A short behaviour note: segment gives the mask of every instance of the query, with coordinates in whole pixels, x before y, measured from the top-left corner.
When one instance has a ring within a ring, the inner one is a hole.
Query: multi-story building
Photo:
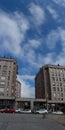
[[[65,66],[55,65],[46,65],[41,68],[40,69],[38,73],[35,78],[35,97],[38,98],[42,98],[51,100],[56,101],[65,101]]]
[[[16,84],[16,94],[15,94],[17,98],[21,98],[21,84],[17,79]]]
[[[16,87],[17,89],[16,85],[16,81],[18,70],[18,64],[16,60],[11,58],[0,58],[0,96],[4,96],[5,97],[6,96],[11,97],[15,97],[16,96],[16,92],[15,94],[16,91]]]

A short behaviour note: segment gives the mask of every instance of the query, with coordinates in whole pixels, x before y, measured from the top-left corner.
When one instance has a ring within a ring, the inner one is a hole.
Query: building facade
[[[18,64],[16,60],[11,58],[0,58],[0,96],[9,97],[16,97],[16,89],[17,91],[16,87],[17,88],[16,84],[18,84],[16,82],[18,70]]]
[[[17,79],[16,82],[16,98],[21,98],[21,84]]]
[[[40,69],[38,73],[35,78],[35,97],[38,98],[42,98],[54,101],[65,101],[65,66],[55,65],[46,65],[41,68]]]

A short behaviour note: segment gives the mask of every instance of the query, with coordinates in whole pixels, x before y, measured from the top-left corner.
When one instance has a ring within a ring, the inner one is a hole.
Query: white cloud
[[[41,44],[41,40],[37,39],[33,39],[29,40],[29,46],[33,48],[38,48]]]
[[[48,34],[47,38],[47,42],[48,48],[52,50],[53,49],[54,49],[57,43],[57,41],[60,41],[61,46],[61,50],[59,54],[60,55],[57,55],[54,53],[55,54],[51,53],[51,56],[49,55],[48,54],[44,61],[44,63],[46,63],[45,61],[47,61],[47,63],[50,61],[50,63],[64,65],[65,67],[65,59],[64,61],[65,57],[65,29],[61,28],[57,28],[59,29],[53,30]],[[58,49],[59,49],[59,48],[57,45]],[[53,59],[53,57],[54,57],[54,58]]]
[[[31,3],[30,6],[29,10],[32,16],[31,18],[34,24],[36,25],[40,25],[44,23],[45,23],[45,12],[44,11],[40,6],[33,3]]]
[[[23,45],[22,50],[23,48],[23,57],[22,55],[23,60],[27,61],[32,67],[35,63],[37,58],[36,55],[37,57],[36,50],[37,49],[39,48],[41,44],[41,40],[39,39],[30,39],[30,41],[29,39],[27,43]]]
[[[20,14],[16,12],[17,13],[12,14],[8,14],[1,11],[0,12],[0,40],[1,44],[0,45],[1,51],[5,50],[9,50],[7,51],[15,55],[20,55],[21,51],[21,46],[19,45],[23,42],[26,32],[29,28],[29,24],[27,20],[28,19],[25,19],[24,15],[22,13]]]
[[[36,97],[35,96],[35,90],[34,85],[33,87],[29,85],[31,84],[29,84],[23,80],[21,74],[20,76],[19,74],[18,79],[21,83],[21,97],[32,98]],[[31,79],[28,75],[26,78],[27,80],[27,78],[31,80],[32,78]],[[30,74],[30,76],[31,76],[31,75]]]
[[[36,65],[36,67],[40,68],[42,66],[45,64],[50,64],[54,63],[54,58],[53,58],[55,54],[54,52],[49,52],[44,56],[40,54],[38,56],[38,61]]]
[[[29,39],[27,43],[25,45],[24,43],[23,50],[27,52],[30,50],[34,50],[38,48],[39,48],[39,47],[41,44],[41,39]]]
[[[59,28],[59,31],[62,44],[63,49],[65,52],[65,29]]]
[[[65,29],[61,28],[57,28],[57,29],[50,31],[46,38],[46,42],[47,46],[51,51],[52,52],[47,52],[43,57],[43,54],[39,54],[38,52],[37,57],[34,63],[33,61],[32,64],[33,65],[37,68],[40,68],[42,65],[47,64],[56,64],[65,65],[65,59],[64,61],[65,55]],[[59,45],[60,43],[61,45],[61,52],[60,50],[59,55],[57,54],[56,53],[54,49],[55,47],[58,47],[59,50]],[[57,42],[58,44],[57,46],[56,46]],[[53,53],[52,51],[53,49]]]
[[[34,81],[35,76],[33,75],[23,75],[20,77],[24,80],[29,80]]]
[[[58,28],[57,30],[53,30],[47,35],[46,42],[49,49],[52,49],[56,46],[57,42],[60,38]]]
[[[47,6],[47,8],[50,14],[52,15],[53,19],[58,20],[59,18],[59,16],[55,9],[54,10],[51,6]]]
[[[55,3],[61,5],[59,6],[64,6],[65,8],[65,0],[53,0]]]

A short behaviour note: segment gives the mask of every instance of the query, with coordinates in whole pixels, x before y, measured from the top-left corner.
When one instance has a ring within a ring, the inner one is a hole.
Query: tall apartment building
[[[5,97],[6,96],[11,97],[15,97],[16,95],[16,81],[18,70],[18,64],[16,60],[11,58],[0,58],[0,96],[4,96]]]
[[[51,100],[56,101],[63,101],[61,100],[65,101],[65,66],[55,65],[46,65],[41,68],[40,69],[38,73],[35,78],[35,97],[38,98],[42,98]]]
[[[21,84],[17,79],[16,82],[16,94],[15,92],[16,97],[21,98]]]

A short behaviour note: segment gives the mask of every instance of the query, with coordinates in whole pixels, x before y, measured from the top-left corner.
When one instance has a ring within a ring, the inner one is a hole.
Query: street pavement
[[[37,115],[33,114],[17,114],[13,113],[15,114],[10,114],[0,113],[0,130],[65,130],[65,126],[63,126],[57,122],[53,120],[45,119],[47,118],[44,119],[42,115],[36,114]]]

